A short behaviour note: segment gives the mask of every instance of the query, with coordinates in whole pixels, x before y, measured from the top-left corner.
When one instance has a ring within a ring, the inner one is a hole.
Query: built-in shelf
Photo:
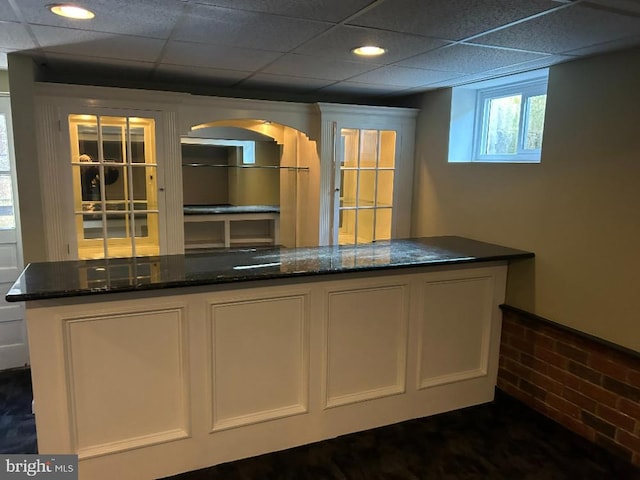
[[[183,167],[210,168],[236,168],[259,169],[275,169],[279,170],[302,171],[308,171],[309,167],[280,166],[274,165],[256,165],[252,164],[242,165],[209,164],[205,163],[183,163],[182,165]]]
[[[246,212],[244,213],[217,213],[184,215],[185,233],[185,250],[189,250],[213,248],[228,248],[232,246],[247,245],[277,245],[279,241],[279,212]]]

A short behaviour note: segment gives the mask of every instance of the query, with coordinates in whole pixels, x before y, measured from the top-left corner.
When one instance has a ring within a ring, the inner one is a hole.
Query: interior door
[[[129,257],[158,255],[160,251],[159,228],[158,179],[155,139],[155,119],[133,116],[72,114],[68,117],[70,138],[77,255],[78,259]]]
[[[394,201],[394,181],[396,165],[396,132],[392,130],[341,128],[339,132],[339,147],[336,165],[336,205],[334,217],[334,244],[358,244],[391,239],[393,232],[392,224]]]
[[[13,150],[13,134],[11,125],[10,104],[9,97],[5,95],[0,95],[0,287],[2,294],[0,298],[0,370],[22,366],[28,364],[28,350],[24,320],[24,305],[20,303],[9,303],[4,300],[5,293],[17,278],[23,266],[18,210],[14,155]]]

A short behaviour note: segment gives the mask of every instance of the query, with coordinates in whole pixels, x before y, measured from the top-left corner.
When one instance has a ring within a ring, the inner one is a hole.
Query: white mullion
[[[106,206],[106,187],[104,179],[104,155],[102,138],[101,117],[100,115],[96,115],[97,138],[98,144],[99,179],[100,183],[100,191],[101,211],[103,240],[104,258],[108,258],[108,240]]]
[[[128,193],[129,197],[128,201],[130,221],[130,232],[132,252],[132,257],[136,258],[135,220],[135,216],[133,184],[133,174],[131,140],[130,121],[129,117],[126,117],[126,151],[125,158],[127,171],[128,187]]]
[[[362,149],[361,147],[363,140],[363,132],[360,128],[358,131],[357,153],[356,158],[357,158],[356,173],[356,181],[355,204],[355,209],[354,232],[354,244],[357,245],[358,243],[358,235],[359,203],[360,170],[361,154]]]
[[[376,157],[376,164],[374,184],[374,189],[373,204],[374,208],[373,213],[373,224],[372,241],[376,241],[376,230],[377,212],[377,208],[378,204],[377,201],[378,185],[379,175],[378,175],[380,163],[381,140],[381,132],[379,129],[377,134]]]
[[[520,114],[518,125],[518,142],[516,151],[516,155],[524,154],[524,146],[525,124],[528,120],[527,105],[529,96],[523,92],[520,95],[521,99]]]

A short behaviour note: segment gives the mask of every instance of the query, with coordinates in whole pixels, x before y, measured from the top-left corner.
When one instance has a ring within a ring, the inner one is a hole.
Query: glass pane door
[[[343,148],[339,174],[337,181],[340,192],[338,214],[338,244],[352,244],[367,243],[377,240],[383,240],[391,238],[393,203],[393,187],[395,168],[395,155],[396,131],[343,128],[341,132]]]
[[[157,165],[155,155],[155,120],[147,118],[83,115],[69,115],[71,145],[71,161],[73,176],[76,233],[79,259],[159,255],[157,183]]]

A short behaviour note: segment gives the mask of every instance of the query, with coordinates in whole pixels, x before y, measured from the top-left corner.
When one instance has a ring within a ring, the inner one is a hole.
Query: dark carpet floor
[[[640,470],[599,447],[590,443],[499,391],[494,402],[483,405],[340,437],[310,445],[229,463],[172,477],[171,480],[481,480],[640,480]],[[0,453],[37,453],[34,419],[31,413],[31,387],[29,370],[0,371]]]
[[[0,453],[7,454],[22,454],[37,453],[37,447],[35,431],[35,419],[31,412],[32,395],[30,369],[18,369],[16,370],[0,371]]]

